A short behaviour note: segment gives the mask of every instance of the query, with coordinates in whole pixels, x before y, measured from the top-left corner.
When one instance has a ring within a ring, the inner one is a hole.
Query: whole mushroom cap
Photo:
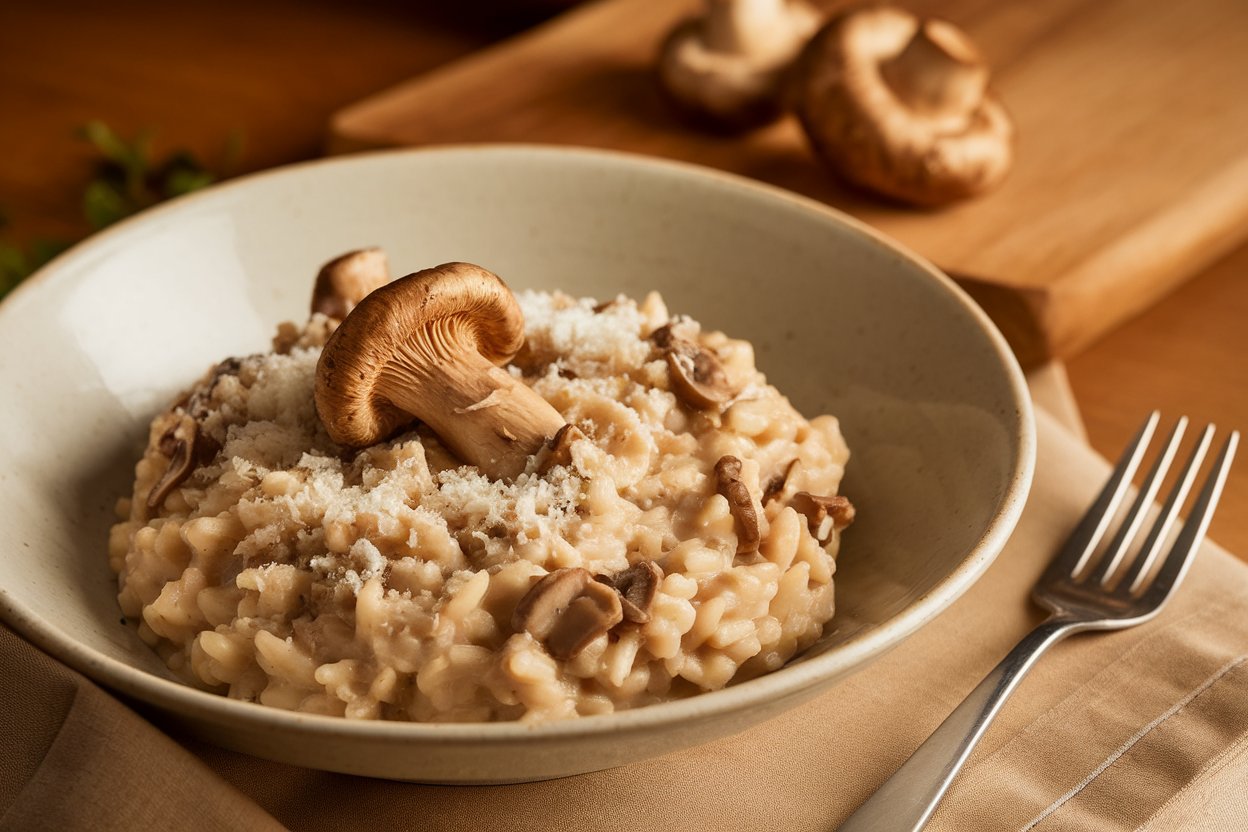
[[[798,60],[796,110],[816,152],[844,179],[873,191],[919,206],[935,206],[983,193],[1002,181],[1012,162],[1013,124],[1003,107],[987,88],[988,70],[978,50],[962,31],[944,21],[922,21],[902,9],[884,5],[851,10],[829,21],[809,42]]]
[[[413,411],[396,403],[400,390],[421,398],[433,395],[421,389],[423,381],[462,359],[468,349],[493,365],[505,364],[518,352],[524,341],[523,315],[512,293],[495,274],[472,264],[454,262],[420,271],[378,288],[362,300],[335,331],[324,348],[318,368],[315,394],[317,409],[332,439],[340,444],[359,448],[379,441],[413,420]],[[449,403],[427,402],[434,407]]]
[[[348,252],[333,259],[322,266],[316,278],[310,310],[336,320],[343,320],[362,299],[389,280],[389,268],[385,253],[380,247],[371,247]]]
[[[807,39],[819,27],[820,15],[802,0],[710,0],[704,15],[684,21],[671,31],[660,49],[658,72],[662,87],[681,109],[721,128],[739,129],[761,125],[776,120],[782,113],[782,87],[788,71]]]

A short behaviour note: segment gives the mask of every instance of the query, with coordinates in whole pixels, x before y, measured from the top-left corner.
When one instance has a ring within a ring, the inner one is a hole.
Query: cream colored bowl
[[[908,636],[957,598],[992,562],[1019,516],[1033,470],[1034,428],[1023,377],[998,332],[966,296],[936,270],[855,221],[785,192],[698,168],[613,154],[527,147],[468,147],[360,156],[306,164],[246,178],[151,211],[78,245],[0,305],[0,518],[5,554],[0,560],[0,610],[8,622],[51,654],[125,696],[146,703],[213,743],[280,761],[343,772],[434,782],[497,782],[550,778],[620,765],[736,732],[812,697]],[[853,454],[844,488],[858,507],[859,519],[845,537],[837,576],[838,612],[821,643],[775,674],[717,692],[634,711],[545,725],[365,723],[285,712],[206,693],[179,684],[120,617],[105,548],[115,500],[128,491],[150,418],[209,365],[227,356],[263,350],[277,322],[304,317],[318,264],[343,251],[368,244],[384,245],[399,273],[451,260],[474,261],[502,275],[514,288],[556,288],[600,298],[660,289],[671,307],[756,344],[759,368],[806,414],[838,414]]]

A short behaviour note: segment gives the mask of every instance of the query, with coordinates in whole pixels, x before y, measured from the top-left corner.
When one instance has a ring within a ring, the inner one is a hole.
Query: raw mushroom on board
[[[807,44],[795,66],[795,109],[817,154],[845,180],[871,191],[917,206],[931,207],[978,195],[996,186],[1004,178],[1012,162],[1013,122],[988,87],[989,72],[983,58],[965,33],[951,24],[940,20],[922,20],[894,6],[874,5],[849,11],[829,21]]]
[[[670,33],[661,48],[658,69],[661,86],[682,109],[721,128],[739,129],[762,125],[775,120],[782,114],[782,89],[790,65],[819,24],[819,14],[802,0],[708,0],[705,15],[682,22]]]

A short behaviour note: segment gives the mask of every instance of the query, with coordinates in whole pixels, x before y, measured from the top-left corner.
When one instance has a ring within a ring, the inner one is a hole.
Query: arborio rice
[[[818,638],[832,614],[835,556],[853,508],[836,495],[848,454],[834,416],[805,419],[756,371],[751,344],[670,316],[656,293],[639,304],[623,298],[601,306],[555,293],[518,296],[525,318],[526,345],[508,368],[582,432],[559,455],[538,454],[514,481],[492,480],[460,462],[423,425],[355,453],[333,443],[317,415],[313,394],[318,357],[336,321],[315,313],[304,328],[282,325],[272,353],[224,361],[152,423],[149,443],[110,539],[110,564],[119,577],[121,608],[173,670],[194,684],[237,698],[281,708],[364,719],[431,721],[552,720],[621,710],[709,691],[776,668]],[[680,388],[673,342],[717,358],[733,396],[718,407],[702,407]]]

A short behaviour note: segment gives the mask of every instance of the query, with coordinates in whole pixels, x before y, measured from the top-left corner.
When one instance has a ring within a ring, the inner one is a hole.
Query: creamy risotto
[[[493,355],[482,374],[526,388],[551,407],[535,452],[521,451],[504,475],[463,462],[488,442],[457,451],[467,424],[508,417],[509,394],[491,392],[465,405],[442,391],[433,403],[442,416],[402,417],[381,440],[356,448],[331,436],[327,399],[347,373],[325,346],[348,311],[315,312],[305,326],[282,325],[271,353],[227,360],[213,368],[151,425],[150,440],[109,544],[122,609],[175,672],[201,687],[269,706],[364,719],[431,721],[550,720],[622,710],[707,691],[777,668],[816,639],[833,614],[835,556],[854,509],[837,491],[849,455],[834,416],[806,419],[756,370],[751,345],[669,313],[659,295],[600,303],[556,293],[523,293],[517,297],[523,328],[508,364]],[[500,442],[521,441],[523,429],[495,421],[491,428]]]

